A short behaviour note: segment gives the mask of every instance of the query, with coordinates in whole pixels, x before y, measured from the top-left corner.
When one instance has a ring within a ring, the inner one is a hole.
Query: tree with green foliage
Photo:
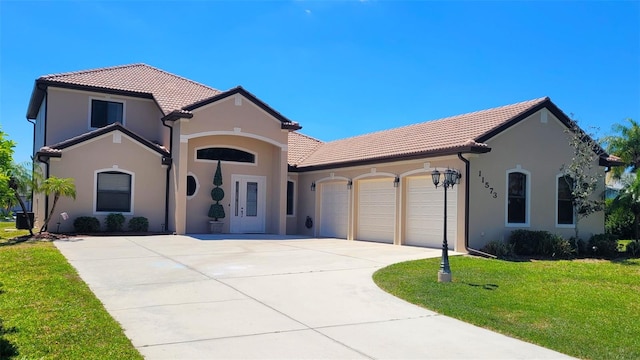
[[[60,197],[72,197],[74,200],[76,196],[76,191],[74,181],[72,178],[60,178],[52,176],[43,181],[39,189],[43,193],[47,196],[52,195],[54,196],[53,202],[49,213],[45,219],[40,231],[40,233],[47,231],[49,221],[53,214],[54,214],[55,208]]]
[[[213,182],[214,187],[211,192],[211,199],[216,203],[211,205],[208,214],[208,216],[216,221],[219,219],[225,218],[224,206],[218,203],[224,198],[224,190],[219,187],[223,184],[221,170],[221,163],[219,159],[217,165],[214,177]]]
[[[568,136],[569,145],[573,151],[572,159],[570,163],[563,164],[560,170],[570,190],[570,194],[573,207],[574,223],[575,227],[574,244],[575,248],[578,249],[579,232],[579,226],[580,220],[589,216],[593,213],[604,210],[604,201],[594,195],[603,176],[600,172],[598,160],[600,155],[603,151],[599,144],[595,141],[593,137],[583,131],[578,125],[576,121],[572,120],[566,132]]]
[[[15,204],[15,199],[13,190],[9,187],[10,176],[10,172],[13,166],[13,158],[15,142],[9,139],[7,134],[0,129],[0,205],[4,208],[9,208]]]
[[[640,125],[631,118],[627,119],[629,125],[619,124],[614,124],[611,129],[618,134],[605,137],[603,141],[608,153],[620,157],[626,166],[622,167],[614,167],[612,170],[613,175],[618,179],[627,170],[636,173],[640,167]]]
[[[633,180],[628,182],[614,199],[611,203],[611,211],[615,211],[621,209],[623,209],[630,212],[633,216],[634,239],[638,242],[640,229],[640,179],[637,177],[632,177]]]

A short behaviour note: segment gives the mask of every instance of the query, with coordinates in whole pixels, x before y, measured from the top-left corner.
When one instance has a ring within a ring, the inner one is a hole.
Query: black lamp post
[[[440,184],[440,173],[437,169],[432,172],[432,180],[437,189],[438,185],[444,188],[444,230],[442,248],[442,256],[440,266],[440,270],[438,274],[438,282],[451,282],[451,273],[448,256],[447,229],[447,188],[452,187],[457,183],[461,174],[454,170],[448,169],[444,173],[444,181]]]

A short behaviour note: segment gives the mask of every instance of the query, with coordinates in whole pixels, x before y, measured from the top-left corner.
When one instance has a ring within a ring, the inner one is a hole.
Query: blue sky
[[[204,1],[186,2],[154,1],[0,1],[0,125],[17,144],[16,161],[28,160],[31,150],[32,126],[24,118],[35,78],[47,74],[142,62],[222,90],[241,85],[293,121],[301,122],[303,133],[326,141],[547,96],[566,113],[573,114],[583,127],[600,127],[600,135],[610,133],[611,125],[629,118],[640,120],[640,2],[634,1],[510,1],[481,2],[477,1]]]

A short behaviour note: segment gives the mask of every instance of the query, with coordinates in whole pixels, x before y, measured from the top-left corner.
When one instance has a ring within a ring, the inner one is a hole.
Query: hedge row
[[[93,233],[100,232],[101,228],[100,222],[96,217],[84,216],[74,219],[74,228],[76,233]],[[125,222],[125,217],[119,213],[112,213],[107,216],[106,221],[106,228],[107,232],[116,232],[123,231],[123,227]],[[147,232],[149,225],[148,219],[145,217],[134,217],[129,220],[128,229],[133,232]]]

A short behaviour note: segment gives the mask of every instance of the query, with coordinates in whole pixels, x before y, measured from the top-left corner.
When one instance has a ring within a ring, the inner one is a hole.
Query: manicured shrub
[[[94,233],[100,231],[100,223],[98,219],[94,217],[84,216],[80,216],[82,217],[77,217],[74,221],[73,225],[74,225],[75,232],[80,233]]]
[[[640,257],[640,242],[636,241],[631,241],[633,242],[628,243],[626,247],[626,253],[631,257]]]
[[[513,247],[514,253],[518,255],[541,255],[544,239],[549,233],[545,231],[540,231],[524,230],[520,229],[512,232],[510,237],[509,242]]]
[[[588,245],[589,253],[596,256],[611,257],[615,257],[618,253],[618,246],[617,237],[613,235],[609,234],[594,234],[589,240]]]
[[[500,240],[493,240],[489,242],[483,246],[480,251],[490,254],[494,255],[502,259],[510,257],[513,253],[513,249],[512,245]]]
[[[128,225],[129,229],[130,230],[134,232],[146,232],[148,231],[149,223],[147,218],[145,217],[134,217],[132,218],[131,218]]]
[[[516,230],[511,233],[509,244],[513,247],[513,251],[516,255],[525,256],[542,256],[560,258],[567,258],[572,256],[574,252],[570,242],[558,235],[554,235],[547,231]]]
[[[106,221],[107,231],[111,232],[122,231],[125,220],[125,217],[120,213],[112,213],[107,216]]]

